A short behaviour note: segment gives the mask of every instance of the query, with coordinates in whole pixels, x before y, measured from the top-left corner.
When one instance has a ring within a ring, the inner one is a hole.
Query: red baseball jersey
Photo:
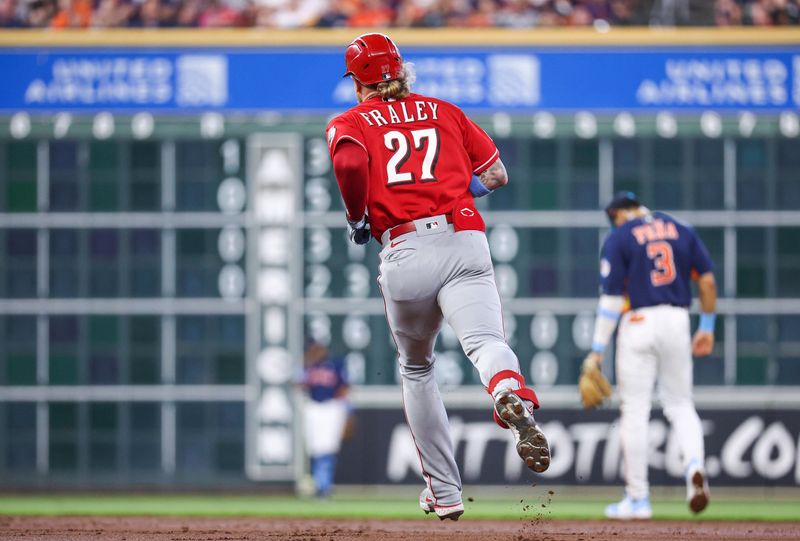
[[[490,137],[455,105],[438,99],[411,93],[407,98],[385,101],[377,96],[368,99],[333,119],[326,130],[329,149],[332,158],[340,141],[350,140],[364,148],[369,156],[369,180],[367,208],[373,233],[379,240],[384,230],[412,220],[452,212],[458,201],[470,196],[469,189],[472,174],[480,174],[499,158],[499,151]]]

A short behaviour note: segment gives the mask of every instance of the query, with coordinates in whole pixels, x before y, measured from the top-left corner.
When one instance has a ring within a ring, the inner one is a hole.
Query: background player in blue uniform
[[[650,518],[652,514],[649,501],[647,433],[654,385],[658,382],[659,400],[677,438],[687,478],[687,500],[692,511],[700,512],[708,505],[709,494],[704,464],[704,447],[702,427],[692,399],[693,356],[708,356],[713,349],[716,300],[716,286],[709,254],[695,230],[664,213],[648,211],[631,192],[623,192],[616,195],[605,210],[614,228],[603,245],[600,266],[601,295],[597,311],[592,350],[584,362],[584,370],[600,367],[605,348],[619,320],[616,348],[616,373],[621,405],[620,434],[623,452],[626,493],[623,500],[606,508],[608,518]],[[689,307],[692,299],[691,280],[697,281],[701,313],[699,327],[692,338],[690,333]],[[630,310],[624,310],[627,296]]]
[[[344,360],[332,357],[325,346],[316,342],[310,342],[306,348],[304,362],[305,366],[302,383],[308,394],[308,399],[305,409],[305,421],[306,447],[311,459],[311,471],[317,495],[323,497],[328,496],[332,490],[337,458],[349,412],[347,397],[349,389]]]

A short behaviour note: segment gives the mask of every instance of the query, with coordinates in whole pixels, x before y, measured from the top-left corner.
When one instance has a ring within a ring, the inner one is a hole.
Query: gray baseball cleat
[[[464,507],[463,502],[453,505],[436,505],[429,489],[425,488],[420,495],[419,504],[421,509],[427,514],[434,513],[438,516],[440,520],[451,519],[449,520],[457,521],[464,512]]]
[[[710,499],[710,493],[707,479],[705,473],[698,467],[691,468],[687,476],[687,500],[690,510],[695,513],[699,513],[707,507]]]
[[[529,469],[537,473],[541,473],[547,470],[550,464],[550,450],[545,436],[535,422],[532,412],[528,409],[522,399],[511,390],[504,390],[497,394],[495,401],[495,411],[497,415],[511,430],[515,438],[517,452]]]

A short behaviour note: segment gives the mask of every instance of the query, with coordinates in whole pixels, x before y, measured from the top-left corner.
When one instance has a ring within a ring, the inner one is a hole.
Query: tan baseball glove
[[[582,403],[585,409],[590,409],[599,406],[604,400],[612,395],[612,389],[607,379],[602,373],[600,368],[602,363],[602,354],[591,352],[585,359],[583,363],[578,385]]]

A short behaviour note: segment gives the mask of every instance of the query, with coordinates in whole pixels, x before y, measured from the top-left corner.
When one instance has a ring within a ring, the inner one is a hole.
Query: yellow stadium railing
[[[524,30],[447,28],[443,29],[380,29],[374,30],[357,28],[280,30],[260,28],[246,29],[193,29],[39,30],[0,30],[0,47],[61,46],[96,47],[121,46],[154,47],[172,46],[187,47],[229,46],[234,47],[289,46],[341,46],[364,32],[378,31],[387,33],[404,46],[424,45],[439,46],[640,46],[791,45],[800,45],[800,27],[744,28],[612,28],[602,32],[591,28],[553,28]]]

